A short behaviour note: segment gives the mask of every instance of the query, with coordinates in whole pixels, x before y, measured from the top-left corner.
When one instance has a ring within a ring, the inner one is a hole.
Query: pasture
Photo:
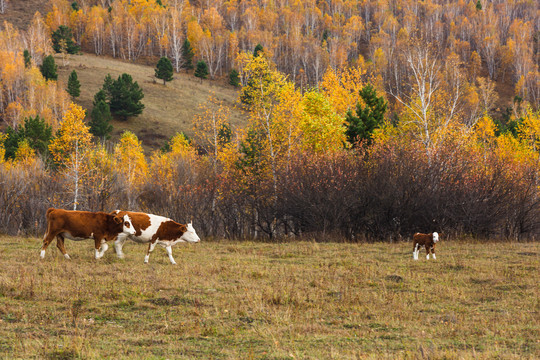
[[[395,243],[355,244],[307,242],[271,243],[218,241],[176,245],[172,250],[179,265],[171,266],[163,248],[155,248],[150,264],[143,264],[146,246],[128,242],[125,247],[126,259],[118,259],[111,248],[100,261],[93,259],[93,241],[73,242],[66,239],[66,246],[73,260],[65,260],[52,242],[43,261],[38,259],[41,239],[0,236],[0,358],[79,359],[377,359],[531,359],[540,357],[540,294],[539,289],[540,243],[469,243],[442,239],[437,245],[437,260],[425,261],[425,253],[420,252],[420,261],[413,261],[411,242]]]

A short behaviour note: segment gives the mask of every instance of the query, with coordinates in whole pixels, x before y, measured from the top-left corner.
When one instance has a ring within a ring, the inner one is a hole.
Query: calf
[[[120,234],[115,242],[115,248],[118,257],[123,258],[124,256],[122,249],[124,243],[128,237],[132,240],[139,243],[147,243],[149,244],[144,263],[148,263],[150,254],[158,243],[166,249],[170,262],[174,265],[176,263],[172,255],[172,246],[180,242],[186,242],[195,243],[201,241],[191,223],[185,224],[180,224],[168,218],[156,215],[137,212],[133,212],[116,210],[110,214],[116,214],[120,216],[129,216],[132,222],[136,232],[130,235]]]
[[[419,251],[420,247],[425,246],[427,256],[426,257],[429,261],[429,255],[431,251],[434,260],[436,259],[435,250],[435,245],[439,240],[439,236],[437,232],[432,232],[434,233],[426,234],[418,233],[414,234],[413,239],[413,259],[418,260]]]
[[[70,258],[65,249],[64,242],[64,237],[76,241],[87,239],[94,239],[95,243],[95,259],[101,258],[108,247],[106,241],[115,239],[120,234],[130,235],[135,233],[133,225],[128,216],[123,215],[113,215],[102,212],[74,211],[59,209],[49,208],[46,213],[47,225],[47,230],[44,236],[43,245],[41,249],[40,257],[44,258],[46,249],[55,237],[57,238],[57,246],[67,260]]]

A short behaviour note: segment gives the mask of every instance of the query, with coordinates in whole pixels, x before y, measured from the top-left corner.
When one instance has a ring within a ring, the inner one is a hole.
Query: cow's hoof
[[[70,260],[71,260],[70,256],[68,254],[64,254],[65,259]]]
[[[117,254],[117,257],[120,259],[124,259],[125,257],[125,255],[123,254]]]

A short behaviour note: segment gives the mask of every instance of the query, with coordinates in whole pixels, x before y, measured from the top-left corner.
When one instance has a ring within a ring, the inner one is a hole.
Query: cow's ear
[[[121,217],[117,216],[116,217],[115,215],[114,220],[117,224],[119,224],[123,222],[123,219]]]
[[[180,224],[180,229],[183,233],[187,232],[187,226],[184,224]]]

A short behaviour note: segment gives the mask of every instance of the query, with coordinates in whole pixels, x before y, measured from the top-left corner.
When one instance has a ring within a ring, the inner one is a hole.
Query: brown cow
[[[436,259],[435,250],[435,245],[439,240],[439,235],[436,231],[432,233],[428,234],[417,233],[413,235],[413,259],[418,261],[419,251],[420,247],[424,246],[426,250],[426,257],[429,261],[429,255],[431,251],[434,260]]]
[[[55,237],[57,238],[57,246],[67,260],[70,258],[65,249],[64,242],[64,237],[76,241],[87,239],[94,239],[95,243],[95,259],[101,258],[108,247],[106,241],[114,240],[120,234],[130,235],[135,233],[133,225],[128,216],[111,215],[104,212],[72,211],[60,209],[49,208],[46,213],[47,225],[47,230],[44,236],[43,245],[41,250],[40,257],[44,258],[46,249]]]
[[[191,223],[185,224],[181,224],[165,217],[146,213],[125,211],[115,210],[112,214],[123,216],[128,214],[136,231],[135,235],[120,234],[115,242],[115,248],[118,257],[123,258],[124,256],[122,249],[124,243],[128,237],[132,240],[139,243],[148,243],[148,248],[144,262],[148,264],[150,252],[152,252],[157,244],[162,245],[166,250],[170,261],[174,266],[176,263],[172,255],[172,246],[180,242],[186,242],[195,243],[201,241]]]

